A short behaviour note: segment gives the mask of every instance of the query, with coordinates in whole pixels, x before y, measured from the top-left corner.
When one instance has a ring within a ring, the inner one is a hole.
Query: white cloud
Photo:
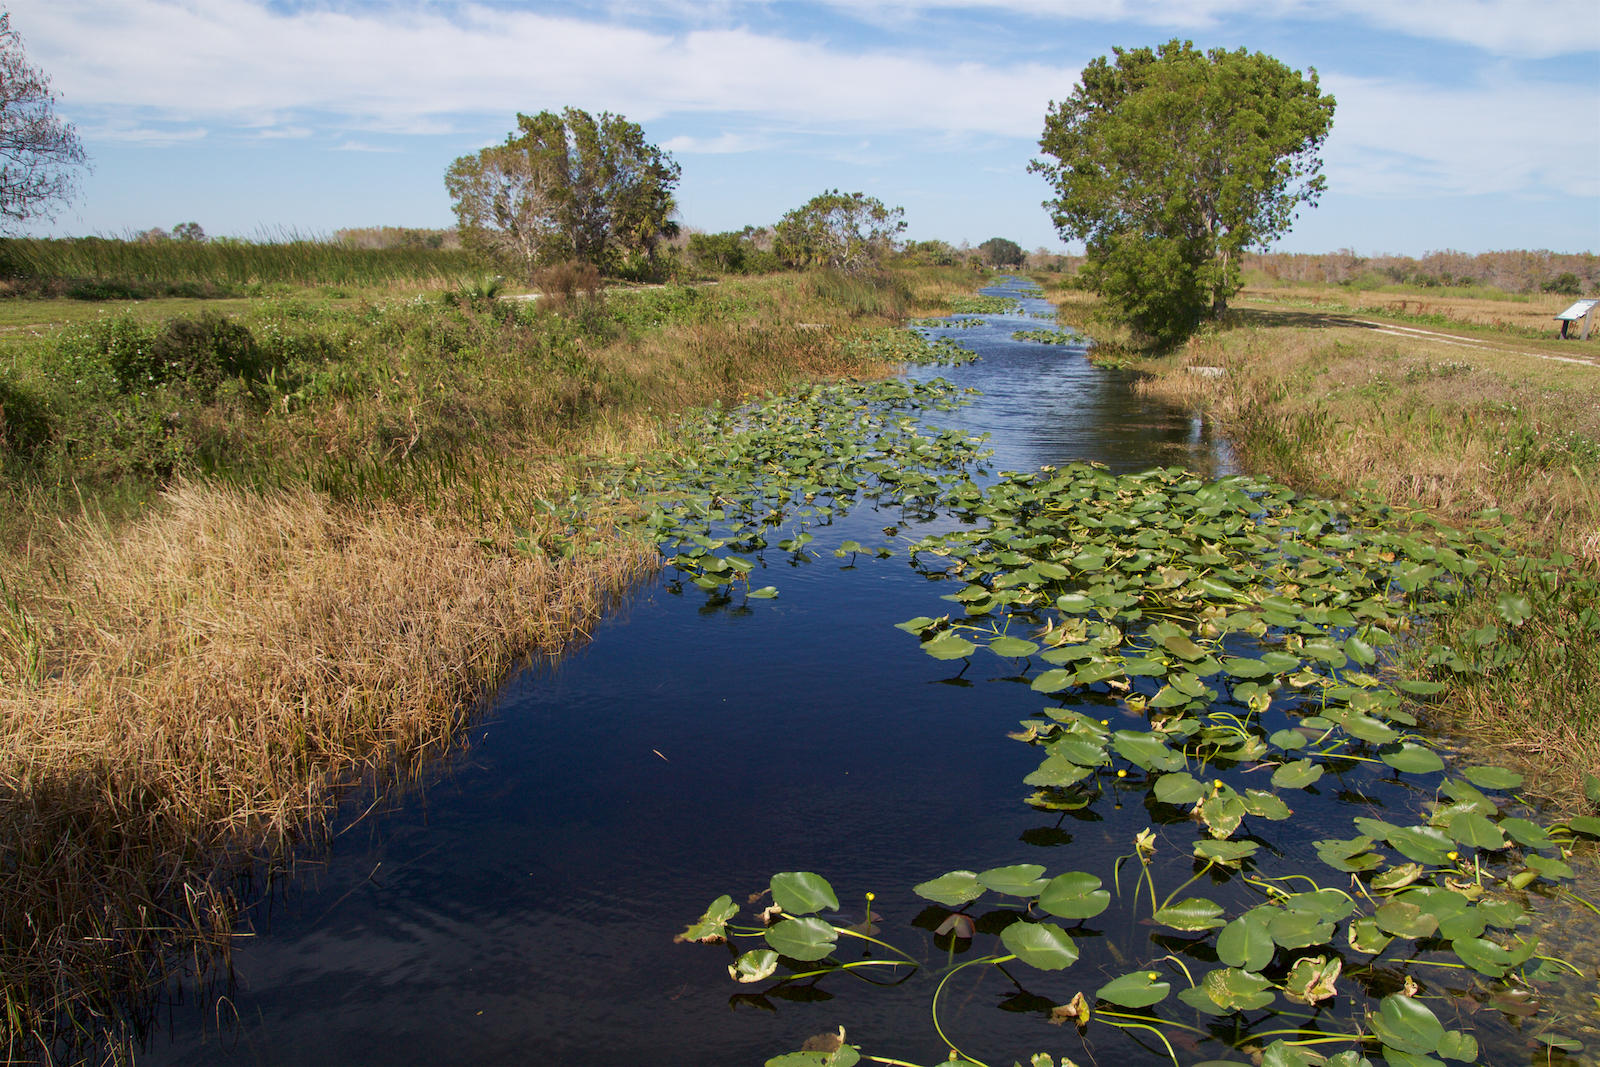
[[[1593,162],[1600,157],[1600,130],[1587,109],[1575,111],[1570,93],[1559,87],[1495,78],[1465,89],[1445,89],[1397,80],[1328,75],[1321,82],[1337,99],[1334,128],[1324,155],[1330,185],[1363,196],[1422,196],[1530,193],[1600,198],[1600,179]]]
[[[843,53],[818,44],[734,29],[663,33],[479,4],[460,5],[449,18],[431,8],[273,11],[248,0],[48,0],[16,0],[31,43],[71,109],[146,111],[176,121],[227,121],[257,126],[328,115],[340,122],[396,132],[439,131],[451,116],[529,111],[571,104],[618,111],[641,123],[669,112],[742,113],[785,122],[849,127],[891,123],[913,129],[986,130],[1034,137],[1045,102],[1070,90],[1078,71],[1041,65],[954,64],[889,52]]]
[[[660,144],[662,148],[672,154],[685,155],[713,155],[743,153],[761,150],[770,146],[770,141],[745,137],[737,134],[725,132],[713,138],[707,138],[684,135],[667,139]]]
[[[399,149],[391,147],[378,146],[363,142],[352,140],[348,140],[334,147],[334,151],[377,153],[397,153]]]
[[[1210,29],[1228,24],[1230,20],[1281,21],[1290,19],[1365,24],[1423,39],[1465,44],[1496,56],[1538,58],[1594,52],[1593,29],[1595,8],[1593,0],[828,0],[840,12],[890,26],[929,12],[1002,12],[1007,16],[1023,15],[1069,22],[1141,24],[1176,32]]]
[[[113,142],[151,147],[165,147],[202,140],[210,134],[206,128],[192,127],[178,129],[118,123],[103,125],[86,126],[79,129],[80,136],[91,145],[96,142]]]

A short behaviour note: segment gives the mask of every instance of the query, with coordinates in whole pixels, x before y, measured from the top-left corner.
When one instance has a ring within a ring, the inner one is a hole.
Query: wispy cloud
[[[733,133],[726,132],[710,138],[685,135],[669,138],[661,143],[661,147],[672,154],[681,155],[720,155],[758,151],[770,146],[771,140],[766,138],[751,138]]]
[[[1377,27],[1422,39],[1466,45],[1494,56],[1541,58],[1595,51],[1592,30],[1595,12],[1593,0],[1268,0],[976,0],[828,0],[839,12],[889,26],[928,13],[993,11],[1059,21],[1103,24],[1128,23],[1175,31],[1215,29],[1246,20],[1297,20]]]
[[[207,128],[197,127],[174,128],[165,126],[134,125],[114,123],[87,126],[79,130],[81,136],[92,142],[101,141],[155,147],[164,147],[199,141],[209,136]]]
[[[1325,155],[1330,182],[1359,195],[1433,196],[1525,193],[1600,198],[1600,179],[1593,162],[1600,157],[1600,130],[1589,116],[1575,123],[1570,95],[1559,87],[1496,78],[1463,90],[1448,90],[1395,79],[1375,79],[1328,74],[1322,82],[1338,99],[1334,129]]]
[[[31,43],[50,51],[50,69],[71,108],[148,110],[174,121],[302,122],[317,116],[401,133],[438,128],[443,117],[534,110],[577,102],[626,114],[637,122],[674,113],[737,113],[785,121],[854,126],[891,122],[912,128],[992,130],[1032,136],[1046,100],[1069,91],[1077,70],[1043,65],[948,64],[935,58],[880,51],[851,52],[741,29],[660,32],[479,4],[462,5],[442,14],[431,8],[276,11],[246,0],[213,0],[203,5],[167,0],[17,0],[25,9]]]
[[[374,145],[369,143],[352,140],[348,140],[334,147],[334,151],[351,152],[382,153],[397,153],[399,148]]]

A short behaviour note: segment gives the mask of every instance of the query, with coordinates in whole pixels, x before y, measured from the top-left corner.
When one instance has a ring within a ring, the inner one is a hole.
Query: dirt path
[[[1425,339],[1438,343],[1478,350],[1590,366],[1600,366],[1600,359],[1593,355],[1578,357],[1561,356],[1543,352],[1529,351],[1491,342],[1431,330],[1376,321],[1351,318],[1343,318],[1344,322],[1370,329],[1383,334],[1414,339]]]

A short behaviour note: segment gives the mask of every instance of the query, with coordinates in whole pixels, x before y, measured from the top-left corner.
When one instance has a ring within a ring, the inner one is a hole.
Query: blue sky
[[[1111,50],[1185,38],[1200,46],[1261,50],[1302,71],[1312,67],[1339,104],[1323,155],[1329,191],[1276,247],[1286,251],[1421,254],[1434,249],[1600,251],[1600,53],[1595,0],[662,0],[587,2],[409,0],[9,0],[9,10],[31,61],[52,76],[60,113],[76,125],[94,165],[75,202],[32,233],[118,235],[193,219],[213,235],[326,234],[344,226],[452,226],[442,175],[453,159],[504,139],[522,113],[571,106],[626,115],[683,166],[678,198],[684,226],[712,231],[767,224],[824,189],[859,190],[905,208],[909,237],[977,243],[994,236],[1063,251],[1041,203],[1050,193],[1041,176],[1027,174],[1050,101],[1068,97],[1084,63]]]

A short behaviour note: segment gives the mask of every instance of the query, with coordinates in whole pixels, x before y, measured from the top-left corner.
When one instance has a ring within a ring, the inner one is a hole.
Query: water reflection
[[[670,941],[717,893],[756,894],[775,870],[811,869],[832,877],[848,915],[871,889],[887,929],[909,931],[926,905],[909,888],[948,869],[1028,862],[1101,871],[1152,818],[1138,789],[1126,802],[1059,816],[1020,803],[1036,753],[1004,736],[1042,703],[1013,665],[992,656],[949,665],[926,657],[893,623],[940,610],[942,592],[904,558],[836,560],[829,548],[847,539],[881,543],[884,525],[903,525],[902,542],[921,533],[904,515],[861,508],[818,533],[817,556],[803,566],[773,552],[751,585],[778,584],[782,596],[748,611],[652,581],[577,654],[511,679],[446,775],[346,828],[316,871],[257,919],[258,935],[235,947],[236,982],[222,1001],[174,1005],[148,1063],[494,1062],[752,1064],[843,1024],[853,1040],[907,1060],[938,1061],[946,1054],[928,1022],[928,981],[862,992],[837,980],[753,995],[728,980],[726,954]],[[1133,396],[1124,375],[1091,367],[1080,348],[1013,341],[1048,305],[1024,294],[1024,311],[948,335],[984,354],[980,363],[935,372],[985,394],[969,408],[930,421],[991,434],[999,470],[1094,459],[1121,471],[1173,464],[1219,474],[1229,461],[1202,425]],[[941,1013],[947,1034],[1004,1063],[1060,1042],[1060,1032],[1029,1011],[1044,992],[1064,1002],[1078,985],[1057,975],[1021,989],[986,967]],[[1110,964],[1117,939],[1147,936],[1130,928],[1085,938],[1085,965]],[[936,970],[953,946],[929,937],[920,946]]]

